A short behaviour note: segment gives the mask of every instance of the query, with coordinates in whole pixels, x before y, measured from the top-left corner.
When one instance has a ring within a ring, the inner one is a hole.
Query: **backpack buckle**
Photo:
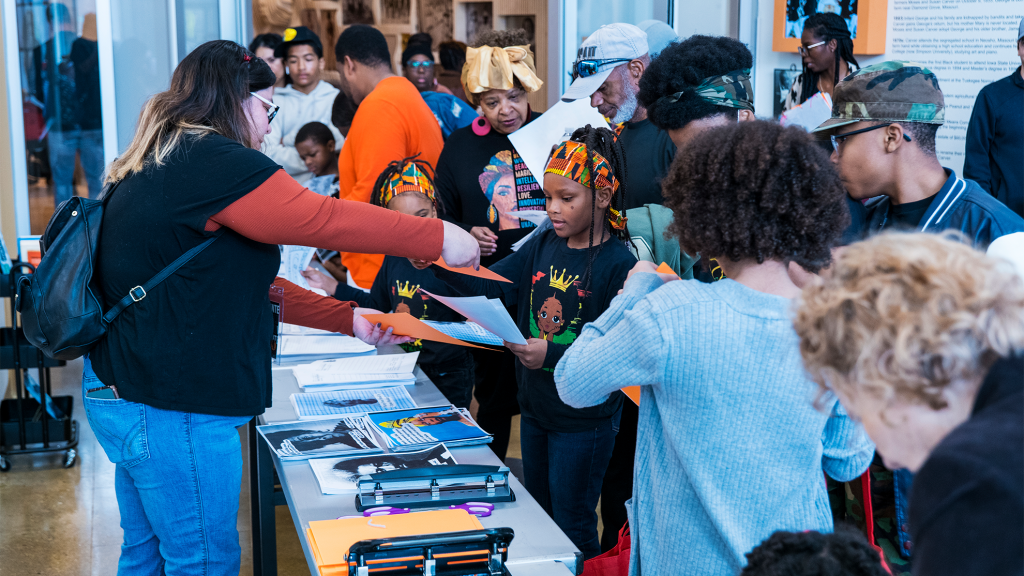
[[[147,295],[146,291],[140,286],[136,286],[129,291],[129,295],[135,303],[139,302],[144,299]]]

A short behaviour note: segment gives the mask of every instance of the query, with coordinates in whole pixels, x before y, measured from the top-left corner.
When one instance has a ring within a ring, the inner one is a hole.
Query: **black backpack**
[[[115,306],[105,312],[94,281],[96,255],[102,218],[106,202],[117,187],[116,183],[99,201],[75,196],[59,205],[40,239],[42,258],[33,275],[20,278],[17,293],[17,305],[26,339],[50,358],[69,361],[87,354],[106,333],[108,325],[127,307],[144,299],[148,292],[205,249],[223,233],[223,229],[213,236],[184,254],[145,283],[132,289]]]

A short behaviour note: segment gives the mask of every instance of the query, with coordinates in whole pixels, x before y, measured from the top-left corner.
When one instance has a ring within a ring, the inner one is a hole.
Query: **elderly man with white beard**
[[[663,202],[660,181],[666,174],[677,150],[666,132],[659,129],[648,120],[647,111],[638,100],[640,78],[651,62],[647,34],[632,24],[616,23],[601,27],[583,42],[572,70],[573,82],[561,99],[566,102],[588,97],[592,105],[614,125],[625,154],[627,167],[626,196],[627,209]]]

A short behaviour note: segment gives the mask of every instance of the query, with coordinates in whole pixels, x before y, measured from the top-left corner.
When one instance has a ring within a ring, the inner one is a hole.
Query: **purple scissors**
[[[383,506],[381,507],[370,508],[363,511],[362,516],[367,517],[382,516],[404,514],[412,512],[409,508],[397,508],[389,506]]]

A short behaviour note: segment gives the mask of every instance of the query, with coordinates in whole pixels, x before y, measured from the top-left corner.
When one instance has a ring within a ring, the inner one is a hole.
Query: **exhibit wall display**
[[[796,52],[799,46],[804,23],[813,13],[834,13],[839,15],[845,20],[854,40],[854,54],[882,54],[886,49],[887,0],[774,0],[773,29],[773,51]]]
[[[966,130],[978,92],[986,85],[1009,75],[1021,64],[1016,51],[1016,34],[1020,20],[1024,15],[1024,1],[1014,0],[888,0],[885,32],[885,52],[878,55],[856,55],[861,67],[889,60],[916,61],[935,73],[943,90],[946,108],[945,123],[936,134],[936,149],[941,164],[960,173],[963,167]],[[801,68],[801,60],[796,54],[776,49],[776,29],[784,35],[785,31],[773,17],[779,13],[779,2],[762,2],[759,8],[754,80],[756,113],[760,117],[770,117],[775,110],[776,69]],[[858,35],[863,33],[863,8],[868,2],[859,0],[861,7]],[[782,5],[784,17],[785,0],[779,0]]]

